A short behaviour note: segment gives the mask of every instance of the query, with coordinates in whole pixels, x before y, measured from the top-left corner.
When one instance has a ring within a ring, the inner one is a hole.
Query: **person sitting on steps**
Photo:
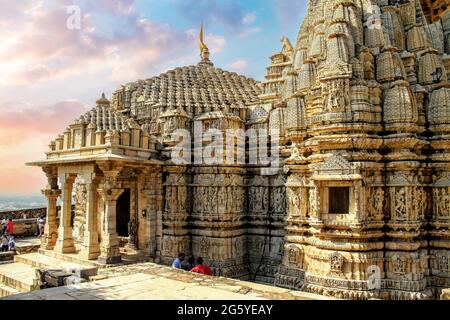
[[[203,264],[203,259],[202,257],[198,257],[197,260],[197,266],[190,270],[192,271],[190,272],[202,274],[204,275],[211,276],[213,275],[212,271],[210,267]]]
[[[4,233],[1,237],[1,252],[7,252],[9,248],[9,239],[7,235],[7,233]]]
[[[179,269],[183,269],[183,262],[185,259],[185,255],[184,253],[180,253],[177,258],[173,261],[172,266],[174,268]]]
[[[195,258],[194,256],[190,256],[188,259],[186,264],[184,264],[183,268],[185,271],[189,271],[193,269],[196,265],[195,262]]]

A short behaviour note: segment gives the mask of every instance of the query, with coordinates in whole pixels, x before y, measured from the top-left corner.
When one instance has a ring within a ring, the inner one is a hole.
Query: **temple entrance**
[[[116,207],[116,226],[117,232],[119,237],[129,237],[128,228],[128,224],[130,220],[130,205],[131,193],[130,189],[125,189],[125,190],[118,199]]]

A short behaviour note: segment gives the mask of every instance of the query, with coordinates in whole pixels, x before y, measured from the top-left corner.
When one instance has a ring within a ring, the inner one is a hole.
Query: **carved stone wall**
[[[420,8],[415,1],[400,2],[386,1],[365,2],[316,0],[309,3],[308,13],[301,27],[292,62],[298,73],[299,89],[283,99],[301,99],[300,111],[288,106],[289,111],[303,116],[303,122],[289,120],[288,141],[291,145],[285,159],[287,210],[286,231],[283,260],[275,279],[275,285],[305,290],[347,299],[423,299],[438,298],[441,289],[448,285],[449,274],[446,270],[448,243],[448,163],[448,124],[446,114],[450,107],[446,66],[445,29],[436,24],[429,26],[418,12]],[[335,201],[349,205],[340,213],[332,212]],[[333,192],[347,195],[347,201],[334,198]],[[324,38],[329,45],[323,46]]]

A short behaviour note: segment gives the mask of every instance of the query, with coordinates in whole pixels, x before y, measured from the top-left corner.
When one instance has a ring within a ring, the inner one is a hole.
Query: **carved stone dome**
[[[225,109],[238,109],[258,101],[258,96],[261,92],[257,81],[210,65],[200,64],[196,65],[176,68],[160,75],[143,81],[139,81],[125,85],[115,92],[112,104],[115,109],[128,111],[139,120],[145,118],[153,118],[158,116],[152,113],[153,108],[157,112],[164,112],[167,108],[184,109],[187,113],[192,115]]]
[[[405,69],[399,54],[397,53],[395,49],[391,49],[383,52],[377,58],[377,79],[379,82],[392,81],[396,79],[405,79],[406,75]]]
[[[450,132],[450,106],[448,102],[450,101],[450,88],[443,88],[434,91],[431,95],[428,116],[428,120],[430,124],[432,130],[439,132]]]
[[[427,53],[422,55],[419,61],[418,66],[418,77],[419,83],[423,85],[435,83],[434,75],[437,74],[437,70],[440,69],[441,77],[443,77],[435,82],[439,82],[445,79],[446,72],[444,66],[443,66],[439,56],[434,53]]]
[[[410,132],[416,130],[418,118],[418,112],[415,98],[407,82],[402,80],[394,82],[393,87],[387,90],[385,98],[384,109],[384,121],[386,126],[386,130],[390,131],[405,132]]]

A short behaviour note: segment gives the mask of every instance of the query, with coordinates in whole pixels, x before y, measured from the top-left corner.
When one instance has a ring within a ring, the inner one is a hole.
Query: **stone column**
[[[119,263],[121,259],[118,236],[116,226],[116,206],[119,196],[123,193],[123,189],[112,188],[110,189],[97,189],[102,198],[105,204],[103,225],[102,228],[102,240],[100,248],[101,255],[97,258],[99,262],[105,264],[110,264]]]
[[[155,227],[156,234],[155,238],[156,246],[156,250],[155,254],[156,258],[155,262],[159,263],[161,260],[162,251],[163,235],[163,220],[164,200],[163,191],[164,193],[163,186],[163,174],[158,174],[156,178],[156,194],[155,199],[156,197],[156,229]]]
[[[88,176],[85,180],[87,193],[86,198],[86,228],[84,233],[83,246],[82,250],[80,254],[83,259],[90,260],[97,259],[100,254],[100,250],[98,238],[98,195],[97,191],[98,185],[98,179],[93,175]]]
[[[61,215],[60,222],[58,230],[58,238],[54,250],[61,253],[74,253],[76,250],[74,245],[73,234],[71,223],[72,196],[73,184],[77,176],[69,174],[64,174],[60,176],[60,180],[62,185],[62,202]]]
[[[44,229],[44,236],[41,240],[41,249],[52,250],[54,247],[56,242],[57,234],[57,225],[56,221],[57,215],[57,199],[61,193],[61,190],[58,189],[58,183],[57,169],[52,167],[46,167],[42,169],[46,174],[48,180],[48,184],[46,189],[42,190],[42,193],[48,200],[46,216],[46,223]]]
[[[57,232],[57,225],[56,221],[57,215],[57,199],[61,193],[61,190],[50,189],[46,189],[41,191],[46,197],[48,201],[46,215],[46,223],[44,229],[44,240],[41,244],[41,249],[52,250],[56,244]]]

